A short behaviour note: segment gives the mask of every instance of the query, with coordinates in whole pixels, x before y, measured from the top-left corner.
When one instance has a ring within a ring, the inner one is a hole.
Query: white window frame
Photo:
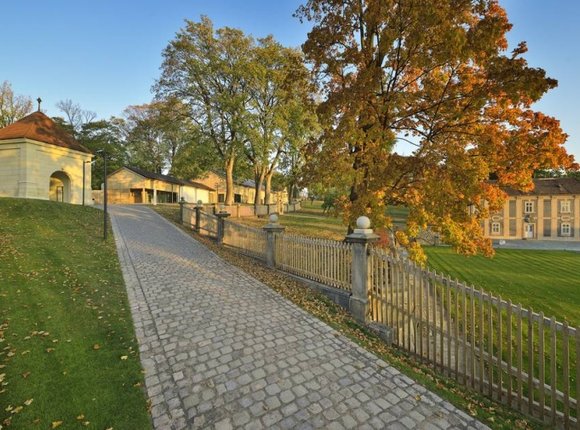
[[[525,214],[529,214],[534,213],[534,201],[524,201],[524,212]]]
[[[498,222],[492,222],[491,225],[491,234],[493,235],[497,235],[501,234],[501,224]]]
[[[571,211],[571,200],[561,200],[560,203],[560,212],[563,213],[570,213]]]
[[[560,233],[562,237],[567,237],[571,236],[571,224],[569,223],[561,223],[560,228]],[[566,232],[564,231],[567,230]]]

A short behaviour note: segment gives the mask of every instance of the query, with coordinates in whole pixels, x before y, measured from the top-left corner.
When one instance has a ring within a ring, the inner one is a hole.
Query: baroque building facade
[[[547,178],[543,179],[534,179],[534,191],[524,192],[508,188],[504,189],[508,196],[503,208],[498,212],[491,214],[490,218],[483,223],[483,227],[486,237],[493,239],[526,239],[549,240],[580,240],[580,180],[575,178]]]

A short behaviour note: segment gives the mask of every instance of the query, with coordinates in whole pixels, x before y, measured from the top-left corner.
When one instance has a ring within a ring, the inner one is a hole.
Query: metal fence
[[[392,327],[394,344],[413,354],[420,360],[431,364],[443,374],[477,391],[524,413],[563,428],[579,428],[580,407],[577,396],[580,391],[580,330],[521,307],[503,299],[433,272],[419,268],[410,262],[400,262],[382,250],[372,249],[370,253],[370,319]]]

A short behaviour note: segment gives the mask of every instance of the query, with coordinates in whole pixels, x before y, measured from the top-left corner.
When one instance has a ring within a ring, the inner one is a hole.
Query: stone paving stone
[[[145,206],[111,206],[112,224],[139,344],[147,392],[151,400],[152,423],[156,429],[311,429],[436,428],[487,429],[484,425],[462,412],[288,301],[246,273],[224,261],[201,244]]]

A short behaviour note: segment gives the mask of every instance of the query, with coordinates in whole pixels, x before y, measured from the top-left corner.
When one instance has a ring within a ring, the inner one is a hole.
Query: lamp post
[[[103,239],[106,240],[107,238],[107,153],[103,150],[99,150],[95,153],[102,155],[104,163],[104,179],[103,200],[104,210],[103,231]]]

